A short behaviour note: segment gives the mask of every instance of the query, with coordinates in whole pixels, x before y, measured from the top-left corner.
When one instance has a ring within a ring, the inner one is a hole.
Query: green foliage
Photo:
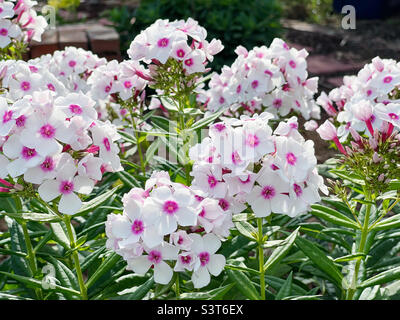
[[[248,2],[236,0],[143,0],[137,9],[130,9],[126,7],[116,7],[107,12],[106,16],[114,25],[117,31],[121,36],[121,50],[124,55],[133,39],[141,30],[146,28],[159,18],[173,20],[191,17],[199,22],[208,32],[208,39],[216,38],[221,40],[226,49],[217,55],[211,66],[214,70],[218,70],[224,65],[230,65],[236,57],[234,50],[237,46],[242,45],[249,49],[255,46],[269,45],[273,38],[281,35],[281,28],[279,20],[281,15],[281,10],[278,0],[256,0]]]
[[[333,11],[333,0],[279,0],[282,4],[283,10],[283,14],[285,18],[293,19],[310,22],[311,23],[325,24],[330,22],[330,21],[334,20]]]

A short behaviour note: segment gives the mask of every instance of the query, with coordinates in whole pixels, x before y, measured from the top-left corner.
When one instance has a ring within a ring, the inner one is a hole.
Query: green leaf
[[[95,263],[98,259],[101,254],[105,251],[105,247],[100,247],[100,248],[93,252],[88,255],[82,263],[81,266],[81,270],[84,271],[91,267],[91,265]]]
[[[42,282],[36,279],[31,278],[14,274],[6,272],[0,271],[1,274],[7,275],[7,276],[27,285],[29,287],[38,288],[42,288],[43,290],[42,283]],[[60,286],[56,284],[53,284],[54,288],[54,289],[49,288],[51,289],[48,290],[53,290],[62,293],[77,295],[79,296],[81,292],[72,289]]]
[[[60,282],[61,286],[73,289],[79,292],[79,286],[77,278],[75,274],[65,265],[60,261],[56,259],[51,256],[48,257],[48,258],[50,262],[54,267],[56,272],[56,277]],[[77,296],[69,294],[71,293],[66,293],[67,298],[72,299],[79,297],[79,295]]]
[[[176,122],[173,122],[164,117],[158,116],[152,116],[151,120],[152,124],[160,129],[161,129],[168,133],[170,132],[174,132],[174,130],[172,129],[176,128]]]
[[[68,250],[70,249],[70,241],[67,235],[66,227],[65,226],[63,222],[59,222],[61,223],[51,223],[50,226],[53,232],[54,238],[55,241]],[[74,230],[73,227],[72,230]]]
[[[101,294],[98,298],[101,299],[117,294],[117,293],[129,288],[136,287],[141,285],[147,280],[144,276],[132,273],[130,274],[124,275],[115,280],[113,284],[105,288]]]
[[[147,150],[146,152],[145,159],[145,164],[149,163],[154,157],[155,152],[156,152],[161,144],[161,140],[160,139],[156,139],[150,146]]]
[[[29,221],[46,222],[58,222],[62,220],[57,216],[52,214],[34,213],[9,213],[3,212],[1,213],[15,219],[21,219]]]
[[[396,267],[396,268],[391,269],[378,274],[362,282],[358,287],[359,288],[371,287],[372,286],[383,284],[390,282],[394,280],[398,280],[400,277],[400,267]]]
[[[249,278],[241,271],[235,270],[231,270],[227,269],[226,272],[229,278],[235,285],[238,290],[246,297],[252,300],[261,300],[261,299],[255,287]]]
[[[349,218],[345,215],[331,208],[324,206],[316,204],[311,206],[312,209],[311,214],[319,218],[330,222],[334,224],[354,229],[361,229],[359,225],[354,221]]]
[[[106,273],[114,267],[120,259],[121,257],[113,251],[111,254],[107,256],[107,257],[96,271],[90,278],[86,283],[87,287],[88,288],[96,282],[102,275]]]
[[[7,222],[10,233],[11,241],[11,251],[17,252],[21,252],[25,253],[27,252],[22,227],[14,220],[9,219],[11,218],[6,218],[6,222]],[[23,276],[31,277],[32,273],[30,269],[28,264],[27,259],[12,254],[11,259],[11,263],[13,271],[17,274]]]
[[[291,291],[292,284],[293,272],[290,272],[289,276],[288,277],[283,285],[275,297],[275,300],[281,300],[286,297],[290,295]]]
[[[224,112],[227,110],[223,109],[221,110],[216,112],[207,117],[203,118],[200,120],[195,122],[194,125],[189,128],[190,131],[194,131],[205,127],[211,123],[216,119]]]
[[[235,222],[235,225],[240,234],[252,240],[257,240],[257,230],[249,223],[245,221],[238,221],[240,222]]]
[[[353,254],[347,255],[334,259],[334,262],[346,262],[354,260],[359,260],[357,259],[363,258],[363,260],[366,256],[366,254],[362,253],[355,253]]]
[[[349,181],[363,186],[365,185],[365,181],[362,178],[362,177],[354,173],[350,173],[344,170],[333,169],[329,171],[341,178]]]
[[[282,286],[284,285],[285,281],[285,280],[278,278],[278,277],[266,275],[265,277],[266,283],[267,284],[273,288],[274,290],[279,291]],[[296,295],[306,295],[307,293],[307,291],[298,285],[297,285],[294,283],[292,283],[292,293]]]
[[[121,172],[117,172],[116,174],[120,179],[123,183],[124,185],[130,188],[140,187],[140,184],[129,172],[125,171],[119,171]]]
[[[305,255],[307,255],[310,259],[315,265],[316,267],[322,271],[340,287],[341,287],[342,283],[343,276],[333,262],[333,261],[328,258],[325,252],[322,251],[315,245],[312,242],[301,237],[297,237],[295,242],[299,249],[303,251]]]
[[[146,295],[152,288],[154,284],[154,279],[155,278],[151,277],[143,284],[137,288],[134,292],[127,294],[122,295],[115,298],[111,298],[113,301],[114,299],[121,300],[139,300],[143,299]]]
[[[228,264],[227,265],[226,263],[225,268],[233,270],[237,270],[241,271],[248,272],[256,274],[260,275],[259,274],[261,273],[257,270],[245,267],[239,266]]]
[[[281,246],[280,246],[274,250],[266,262],[264,266],[264,270],[266,271],[270,269],[281,261],[288,253],[292,247],[297,237],[300,226],[294,231],[292,232],[290,236],[285,239]]]
[[[389,218],[382,220],[375,225],[371,230],[373,230],[378,231],[391,229],[398,228],[400,227],[400,215],[396,215]]]
[[[235,285],[234,283],[230,283],[230,284],[208,291],[204,292],[195,292],[183,293],[180,295],[180,299],[185,300],[222,300],[222,299],[226,293],[230,291]]]
[[[138,144],[137,143],[137,138],[130,134],[125,131],[121,130],[118,130],[118,132],[124,141],[129,142],[133,144],[134,145]]]
[[[116,192],[121,186],[119,185],[108,191],[103,194],[102,194],[87,202],[84,202],[81,208],[78,212],[73,215],[73,217],[80,216],[92,211],[104,203],[113,196]]]

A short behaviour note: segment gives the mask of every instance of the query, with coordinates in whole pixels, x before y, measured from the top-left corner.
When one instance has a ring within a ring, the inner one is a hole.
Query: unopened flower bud
[[[369,137],[369,144],[371,147],[371,148],[375,150],[377,148],[378,144],[376,140],[377,139],[375,139],[371,137],[370,139]]]
[[[21,191],[25,188],[23,186],[17,183],[14,185],[14,189],[18,191]]]
[[[385,177],[383,173],[379,175],[378,180],[378,181],[382,182],[383,181]]]
[[[372,158],[374,163],[378,163],[382,161],[382,160],[381,156],[380,158],[377,152],[374,152],[373,156]]]
[[[356,130],[354,130],[351,126],[349,129],[350,133],[355,141],[358,142],[361,140],[361,137]]]

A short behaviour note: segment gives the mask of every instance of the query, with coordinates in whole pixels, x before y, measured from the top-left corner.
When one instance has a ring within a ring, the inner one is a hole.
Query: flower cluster
[[[272,213],[285,214],[293,217],[308,211],[310,205],[320,200],[318,189],[327,192],[321,176],[317,173],[313,142],[304,140],[297,130],[297,117],[292,117],[286,122],[281,122],[274,132],[267,123],[274,116],[266,112],[250,117],[243,115],[238,119],[230,119],[214,124],[210,127],[209,136],[199,144],[191,148],[190,157],[194,162],[192,174],[194,178],[192,186],[207,197],[218,199],[221,207],[225,209],[230,209],[235,213],[241,212],[246,209],[248,203],[257,217],[265,217]]]
[[[74,214],[81,208],[82,202],[76,194],[90,194],[96,181],[101,180],[104,171],[118,171],[122,169],[118,155],[119,149],[115,142],[119,137],[114,126],[109,123],[97,120],[97,113],[94,108],[95,102],[82,93],[69,93],[62,97],[55,98],[52,91],[36,91],[10,104],[5,98],[0,98],[0,161],[2,168],[0,178],[18,179],[19,184],[26,187],[32,184],[37,186],[40,197],[47,202],[51,201],[61,196],[58,206],[60,212],[66,214]]]
[[[148,71],[136,61],[130,60],[119,63],[115,60],[113,60],[104,65],[103,65],[96,69],[94,71],[88,79],[88,83],[91,87],[90,93],[93,98],[99,100],[104,100],[108,98],[113,94],[117,96],[124,101],[129,99],[143,91],[146,86],[148,81],[145,79],[151,79],[146,75]]]
[[[154,270],[154,279],[156,283],[167,284],[171,279],[174,271],[179,272],[192,271],[192,281],[195,288],[206,286],[210,281],[210,274],[216,276],[220,274],[225,264],[224,256],[216,253],[221,245],[219,237],[222,229],[226,229],[233,225],[230,216],[225,214],[218,204],[218,200],[210,199],[201,199],[189,188],[181,184],[172,182],[167,172],[153,172],[150,179],[146,181],[145,189],[135,188],[123,196],[124,209],[122,214],[109,214],[106,225],[107,247],[115,251],[127,261],[129,269],[139,274],[145,274],[152,266]],[[230,219],[230,224],[225,222],[225,215]]]
[[[98,67],[106,63],[105,58],[100,58],[89,51],[84,50],[80,48],[68,47],[64,50],[60,51],[55,51],[52,55],[48,54],[26,62],[20,60],[16,61],[12,60],[4,61],[0,62],[2,84],[2,88],[7,90],[6,96],[13,101],[17,100],[36,91],[43,91],[48,90],[52,92],[53,96],[63,96],[70,92],[81,93],[86,93],[90,91],[91,87],[87,82],[89,75]]]
[[[169,58],[180,62],[184,71],[188,74],[204,72],[207,61],[212,61],[214,55],[221,51],[223,47],[220,41],[214,39],[210,42],[206,41],[207,31],[191,18],[185,20],[179,20],[172,21],[159,19],[146,29],[136,36],[132,42],[128,51],[128,55],[132,60],[139,61],[143,60],[146,63],[154,62],[158,63],[165,64]]]
[[[234,51],[239,55],[231,67],[224,66],[220,74],[214,74],[209,84],[210,89],[202,93],[199,98],[207,104],[207,108],[212,111],[230,107],[232,111],[236,111],[240,108],[243,112],[251,114],[265,110],[276,115],[285,116],[292,111],[299,113],[307,120],[311,118],[319,118],[320,110],[313,99],[313,95],[317,92],[318,78],[308,78],[306,58],[308,54],[305,49],[299,51],[294,48],[290,48],[283,40],[275,38],[269,48],[265,46],[256,47],[249,51],[240,46]]]
[[[394,60],[390,59],[382,59],[375,57],[371,63],[365,65],[356,76],[346,76],[342,79],[344,83],[341,87],[333,89],[328,96],[324,91],[317,100],[317,103],[322,106],[329,115],[335,118],[338,123],[337,134],[341,142],[345,142],[351,132],[357,132],[365,134],[370,137],[374,135],[374,131],[378,131],[384,134],[388,137],[392,134],[394,128],[400,128],[400,102],[399,98],[400,74],[400,64]],[[330,140],[327,136],[322,139]]]
[[[0,4],[0,48],[6,48],[14,39],[18,41],[28,42],[32,40],[41,41],[41,36],[48,24],[43,16],[38,16],[36,12],[33,8],[37,3],[36,1],[26,0],[14,0],[10,1],[2,1]]]

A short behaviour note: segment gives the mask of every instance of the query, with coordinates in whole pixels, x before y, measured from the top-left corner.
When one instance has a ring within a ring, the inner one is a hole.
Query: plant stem
[[[367,254],[367,252],[365,252],[365,246],[366,242],[369,232],[369,222],[371,210],[371,204],[367,204],[366,211],[364,218],[363,226],[361,236],[358,252],[362,253]],[[355,268],[351,285],[350,286],[347,293],[347,300],[353,300],[354,295],[357,288],[358,280],[358,276],[361,264],[362,259],[361,258],[356,261],[356,263]],[[371,202],[371,198],[369,192],[370,191],[366,192],[366,200]]]
[[[21,223],[22,228],[27,251],[27,256],[31,272],[34,278],[37,273],[37,267],[36,258],[30,238],[26,223],[27,222],[23,220]],[[43,297],[42,290],[39,288],[35,288],[35,293],[38,299],[42,301]]]
[[[76,245],[72,229],[71,220],[69,216],[65,216],[64,221],[66,225],[68,235],[70,242],[70,246],[72,251],[72,255],[77,275],[81,294],[81,298],[84,300],[88,300],[87,293],[87,289],[84,283],[82,272],[77,251],[73,249],[75,249]]]
[[[38,269],[37,268],[36,256],[34,251],[27,226],[27,222],[24,220],[20,220],[20,224],[22,228],[27,252],[27,256],[30,270],[31,270],[32,276],[35,277],[37,273]],[[16,208],[18,212],[22,212],[22,204],[20,198],[16,196],[14,199],[16,206]],[[43,298],[42,290],[39,288],[35,288],[35,293],[38,299],[42,300]]]
[[[175,289],[177,301],[178,300],[180,299],[180,285],[179,281],[180,281],[179,277],[179,273],[177,273],[176,276]]]
[[[265,279],[264,260],[264,252],[263,248],[264,244],[263,237],[263,232],[262,227],[263,223],[262,218],[257,218],[258,234],[258,256],[259,262],[260,282],[260,290],[261,300],[265,300]]]
[[[134,118],[135,120],[133,113],[133,107],[134,106],[130,105],[128,107],[130,113],[132,126],[134,130],[135,134],[136,141],[137,145],[138,154],[139,154],[140,165],[143,175],[146,173],[145,164],[143,158],[143,154],[141,146],[141,141],[139,141],[140,139],[136,124]]]

